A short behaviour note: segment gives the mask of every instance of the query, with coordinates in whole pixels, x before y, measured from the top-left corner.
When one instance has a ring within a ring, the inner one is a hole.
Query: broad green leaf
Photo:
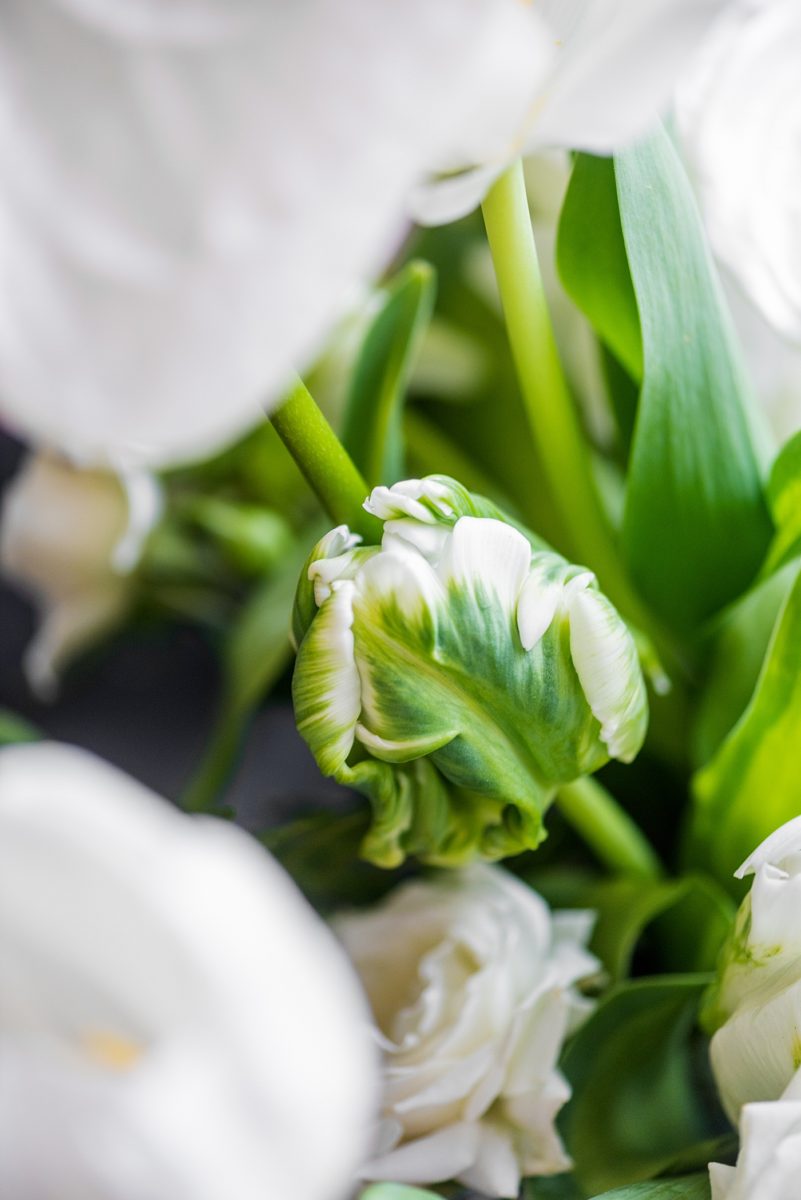
[[[699,876],[689,876],[679,880],[657,881],[623,878],[602,882],[587,892],[584,903],[597,911],[598,917],[592,947],[614,980],[621,980],[629,973],[634,952],[646,931],[651,931],[663,967],[669,971],[706,971],[714,969],[719,950],[729,931],[734,914],[733,902],[714,883]]]
[[[711,657],[703,676],[703,684],[695,714],[692,738],[693,760],[695,766],[701,766],[709,761],[724,739],[742,715],[753,694],[777,618],[795,579],[797,565],[788,564],[783,568],[762,581],[724,614],[716,630]]]
[[[622,231],[639,312],[643,346],[643,380],[631,454],[623,531],[624,551],[635,582],[655,610],[677,629],[691,629],[739,595],[756,575],[769,543],[771,527],[762,487],[752,415],[733,333],[688,179],[668,135],[663,131],[614,160]]]
[[[37,741],[41,739],[42,735],[36,728],[27,721],[7,709],[0,709],[0,746],[20,743]]]
[[[742,861],[775,829],[801,812],[801,780],[796,751],[801,742],[801,575],[797,575],[776,627],[754,694],[741,718],[710,761],[694,778],[695,809],[690,842],[690,857],[707,868],[738,894],[743,890],[731,877]]]
[[[704,1108],[692,1038],[699,1000],[710,976],[686,975],[637,980],[616,989],[602,1002],[569,1046],[562,1065],[573,1088],[573,1097],[564,1111],[563,1127],[569,1152],[574,1157],[577,1179],[590,1194],[657,1175],[685,1148],[717,1132]]]
[[[360,1200],[440,1200],[437,1194],[408,1186],[389,1183],[379,1183],[370,1187],[360,1195]]]
[[[801,553],[801,431],[786,443],[773,465],[768,485],[768,498],[777,532],[765,568],[767,572],[774,571]]]
[[[659,1180],[636,1184],[616,1189],[593,1198],[593,1200],[710,1200],[710,1186],[707,1172],[690,1176]]]
[[[569,295],[588,318],[601,338],[636,381],[642,379],[643,353],[638,311],[622,231],[612,159],[580,154],[576,160],[560,217],[557,246],[557,263],[561,279]]]
[[[432,313],[435,293],[435,275],[432,267],[420,260],[407,265],[389,285],[380,308],[367,333],[354,372],[346,407],[343,435],[343,443],[370,486],[393,483],[404,476],[404,459],[402,439],[403,404],[412,363]]]

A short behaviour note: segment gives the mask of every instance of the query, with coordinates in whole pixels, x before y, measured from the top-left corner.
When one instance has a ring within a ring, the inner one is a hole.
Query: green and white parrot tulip
[[[647,698],[632,634],[587,569],[572,565],[512,522],[496,507],[445,476],[435,476],[374,489],[364,506],[384,523],[381,546],[362,546],[345,525],[332,530],[315,546],[300,580],[292,628],[298,651],[293,690],[298,727],[325,773],[369,796],[375,817],[363,847],[364,856],[383,866],[396,866],[408,853],[435,864],[458,864],[475,857],[500,858],[535,846],[544,838],[543,815],[558,786],[599,768],[612,757],[629,762],[641,748],[647,724]]]

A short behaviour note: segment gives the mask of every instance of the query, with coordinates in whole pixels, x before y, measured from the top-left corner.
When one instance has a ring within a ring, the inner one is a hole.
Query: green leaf
[[[697,1077],[698,1070],[691,1038],[701,995],[710,978],[706,974],[641,979],[615,989],[598,1007],[569,1046],[562,1065],[573,1087],[573,1097],[564,1111],[563,1125],[568,1149],[574,1159],[578,1181],[591,1193],[657,1175],[685,1148],[717,1132],[704,1109]]]
[[[598,917],[592,947],[614,980],[622,980],[629,972],[634,951],[646,931],[650,928],[661,952],[662,965],[669,971],[708,971],[714,969],[719,950],[729,931],[734,914],[734,907],[729,897],[711,881],[698,876],[689,876],[679,880],[659,882],[629,878],[603,881],[586,892],[581,903],[597,911]]]
[[[588,318],[602,339],[636,381],[642,379],[643,353],[637,305],[622,232],[613,161],[581,153],[576,160],[560,217],[557,246],[557,264],[561,279],[569,295]]]
[[[379,1183],[370,1187],[361,1194],[360,1200],[439,1200],[438,1194],[402,1185],[387,1183]]]
[[[29,722],[6,709],[0,709],[0,746],[14,744],[38,741],[44,736]]]
[[[774,571],[801,553],[801,431],[786,443],[773,465],[768,485],[768,499],[777,531],[765,568],[766,572]]]
[[[640,319],[643,344],[643,380],[631,454],[623,530],[623,547],[633,578],[654,609],[676,629],[692,629],[742,592],[756,574],[768,546],[771,528],[761,481],[752,417],[733,333],[688,179],[667,134],[663,131],[614,160],[621,223]]]
[[[681,1178],[659,1180],[631,1185],[594,1197],[593,1200],[710,1200],[710,1186],[707,1172]]]
[[[435,291],[434,269],[427,263],[415,261],[408,264],[387,287],[383,302],[367,333],[355,368],[347,403],[342,437],[343,443],[369,485],[394,483],[404,476],[404,461],[402,427],[403,405],[412,364],[433,310]]]
[[[228,780],[241,747],[248,721],[252,712],[289,665],[292,655],[289,633],[292,609],[299,576],[307,557],[309,542],[319,537],[322,526],[316,523],[292,544],[277,570],[255,589],[229,632],[224,648],[222,661],[223,681],[219,715],[201,764],[185,790],[182,805],[192,811],[208,811],[217,808],[220,794]]]
[[[770,833],[801,811],[801,775],[793,748],[801,744],[801,575],[797,575],[776,627],[754,694],[742,717],[711,760],[694,778],[695,809],[690,842],[690,858],[704,865],[739,895],[743,890],[731,877],[740,864]]]

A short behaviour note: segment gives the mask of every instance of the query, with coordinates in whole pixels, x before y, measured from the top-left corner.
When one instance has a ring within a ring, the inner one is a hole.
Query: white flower
[[[489,1196],[517,1197],[521,1176],[555,1173],[570,1168],[553,1120],[571,1092],[557,1065],[563,1041],[589,1007],[573,986],[598,968],[597,960],[585,949],[592,925],[592,914],[578,911],[553,914],[535,892],[499,868],[480,865],[434,878],[402,885],[372,911],[342,915],[334,924],[362,978],[370,999],[385,1060],[383,1110],[375,1155],[364,1173],[369,1178],[424,1184],[454,1179]]]
[[[293,369],[302,369],[366,282],[392,255],[405,228],[408,191],[467,128],[496,138],[529,105],[543,51],[541,27],[520,0],[254,0],[40,0],[5,0],[0,7],[0,336],[1,414],[23,433],[91,465],[163,464],[203,455],[259,419],[263,403],[277,400]]]
[[[801,1175],[801,1072],[796,1074],[780,1099],[770,1102],[750,1103],[743,1108],[740,1121],[741,1146],[736,1168],[712,1162],[709,1166],[713,1200],[797,1200]]]
[[[751,1102],[778,1100],[801,1064],[801,926],[801,818],[795,818],[773,833],[739,869],[736,876],[755,875],[751,891],[740,909],[733,934],[721,960],[719,978],[709,1006],[712,1019],[720,1025],[711,1042],[712,1065],[724,1105],[734,1123],[742,1106]]]
[[[774,328],[801,344],[801,211],[797,202],[801,184],[801,94],[797,85],[799,55],[801,51],[801,9],[795,0],[737,0],[704,45],[680,87],[677,102],[677,118],[686,155],[695,178],[713,250]]]
[[[21,1200],[343,1200],[364,1151],[375,1091],[365,1010],[355,979],[339,947],[278,866],[241,830],[210,818],[188,818],[126,776],[82,751],[51,743],[0,749],[0,1195]]]
[[[444,170],[467,168],[458,174],[419,188],[413,206],[419,218],[432,224],[455,219],[476,205],[494,180],[516,156],[554,147],[575,148],[606,155],[621,148],[646,132],[667,105],[687,57],[729,0],[538,0],[533,9],[539,19],[549,59],[534,74],[534,97],[523,119],[506,127],[506,138],[481,128],[472,139],[464,138],[440,166]]]
[[[161,495],[154,477],[143,473],[123,479],[109,472],[81,470],[44,453],[30,456],[6,491],[0,511],[0,567],[6,575],[32,593],[40,609],[40,626],[26,653],[25,667],[32,687],[45,696],[53,692],[60,671],[70,657],[120,620],[131,602],[133,587],[132,575],[145,540],[160,513]]]

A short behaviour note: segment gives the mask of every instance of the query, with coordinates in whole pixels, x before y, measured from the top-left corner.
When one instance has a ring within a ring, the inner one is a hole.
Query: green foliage
[[[771,642],[755,692],[741,719],[723,742],[712,760],[696,774],[694,781],[695,808],[690,841],[690,859],[703,864],[737,893],[742,891],[731,877],[739,865],[770,833],[801,811],[801,779],[794,751],[801,742],[801,574],[795,579]]]
[[[573,1097],[564,1111],[563,1125],[568,1149],[574,1158],[578,1180],[590,1194],[658,1174],[685,1148],[716,1132],[701,1099],[693,1035],[699,1001],[709,977],[705,975],[664,976],[638,980],[615,988],[601,1003],[570,1044],[562,1065],[573,1087]]]
[[[593,1200],[709,1200],[710,1190],[708,1175],[704,1172],[690,1176],[653,1181],[626,1186],[593,1198]]]
[[[0,708],[0,746],[37,741],[41,739],[42,735],[32,724],[8,710]]]
[[[734,339],[687,177],[666,132],[660,132],[648,141],[616,158],[615,169],[622,229],[639,311],[643,343],[644,373],[630,462],[623,532],[624,549],[635,580],[656,611],[678,628],[692,628],[741,593],[757,573],[770,537],[770,524],[761,484],[746,387]]]
[[[557,248],[557,263],[561,279],[568,293],[589,319],[596,331],[634,380],[641,380],[643,372],[643,350],[637,303],[625,248],[615,180],[614,164],[611,159],[582,154],[577,157],[560,218]]]
[[[433,310],[436,277],[433,268],[427,263],[416,261],[410,263],[392,280],[383,296],[379,310],[366,334],[352,378],[346,407],[343,431],[343,443],[369,485],[392,484],[404,476],[403,408],[412,365]]]
[[[773,465],[768,485],[768,498],[777,532],[766,564],[766,571],[774,571],[801,553],[801,433],[797,433],[783,448]]]

